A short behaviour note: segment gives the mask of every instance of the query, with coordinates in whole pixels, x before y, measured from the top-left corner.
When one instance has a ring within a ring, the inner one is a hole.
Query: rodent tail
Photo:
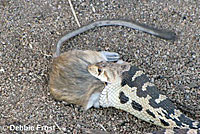
[[[60,55],[60,49],[63,43],[73,37],[84,32],[92,29],[96,27],[109,26],[122,26],[131,28],[137,30],[145,32],[161,38],[168,40],[174,40],[176,37],[175,33],[168,31],[164,30],[160,30],[146,25],[145,24],[141,24],[136,22],[121,20],[98,20],[100,21],[93,22],[76,30],[69,33],[64,36],[58,41],[56,49],[56,53],[55,53],[54,57],[56,57]]]

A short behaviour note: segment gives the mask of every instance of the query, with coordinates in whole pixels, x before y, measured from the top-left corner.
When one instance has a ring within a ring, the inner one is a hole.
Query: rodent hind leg
[[[99,102],[100,92],[97,92],[93,93],[90,97],[87,105],[85,109],[86,110],[90,109],[92,107],[99,108],[100,106]]]
[[[114,52],[100,51],[102,52],[100,52],[103,58],[107,61],[113,62],[114,61],[118,61],[120,57],[120,55],[118,53]]]

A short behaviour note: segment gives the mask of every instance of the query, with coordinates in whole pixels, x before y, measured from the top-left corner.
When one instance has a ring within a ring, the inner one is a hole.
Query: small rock
[[[190,88],[195,88],[199,86],[195,83],[191,83],[187,86]]]
[[[4,72],[6,71],[2,68],[1,67],[0,72]]]
[[[66,129],[64,126],[62,129],[65,133]]]

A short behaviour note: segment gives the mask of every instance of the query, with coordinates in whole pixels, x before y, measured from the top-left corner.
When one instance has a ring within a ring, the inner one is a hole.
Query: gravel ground
[[[36,133],[30,129],[32,128],[36,130],[38,126],[37,133],[81,133],[85,131],[90,132],[94,130],[102,132],[105,131],[113,133],[136,133],[141,134],[145,132],[151,132],[160,128],[144,122],[125,112],[113,108],[101,109],[92,109],[85,112],[81,107],[63,102],[55,101],[49,93],[48,85],[49,73],[52,61],[52,57],[56,42],[64,33],[69,32],[79,27],[78,26],[73,16],[71,9],[67,0],[0,0],[0,105],[0,133]],[[131,1],[116,1],[112,0],[108,2],[104,0],[90,1],[82,0],[74,1],[72,2],[81,25],[85,25],[92,21],[103,19],[119,18],[133,20],[160,28],[175,31],[179,38],[173,42],[163,40],[150,35],[123,27],[111,27],[97,28],[74,38],[65,44],[61,51],[66,51],[70,49],[81,49],[104,50],[115,51],[122,55],[122,59],[131,62],[144,70],[154,83],[158,86],[162,93],[166,94],[186,114],[190,117],[200,121],[200,18],[200,2],[197,0],[190,1],[184,0],[164,1],[156,0],[152,2],[147,0]],[[30,131],[11,130],[16,126],[20,127],[25,125]]]

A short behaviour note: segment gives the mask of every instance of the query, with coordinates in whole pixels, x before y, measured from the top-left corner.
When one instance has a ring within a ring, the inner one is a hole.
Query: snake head
[[[90,74],[99,79],[103,82],[111,83],[120,82],[121,80],[121,76],[124,71],[128,71],[130,68],[130,64],[126,63],[125,62],[121,64],[112,62],[99,62],[95,64],[93,64],[88,66],[88,70]]]

